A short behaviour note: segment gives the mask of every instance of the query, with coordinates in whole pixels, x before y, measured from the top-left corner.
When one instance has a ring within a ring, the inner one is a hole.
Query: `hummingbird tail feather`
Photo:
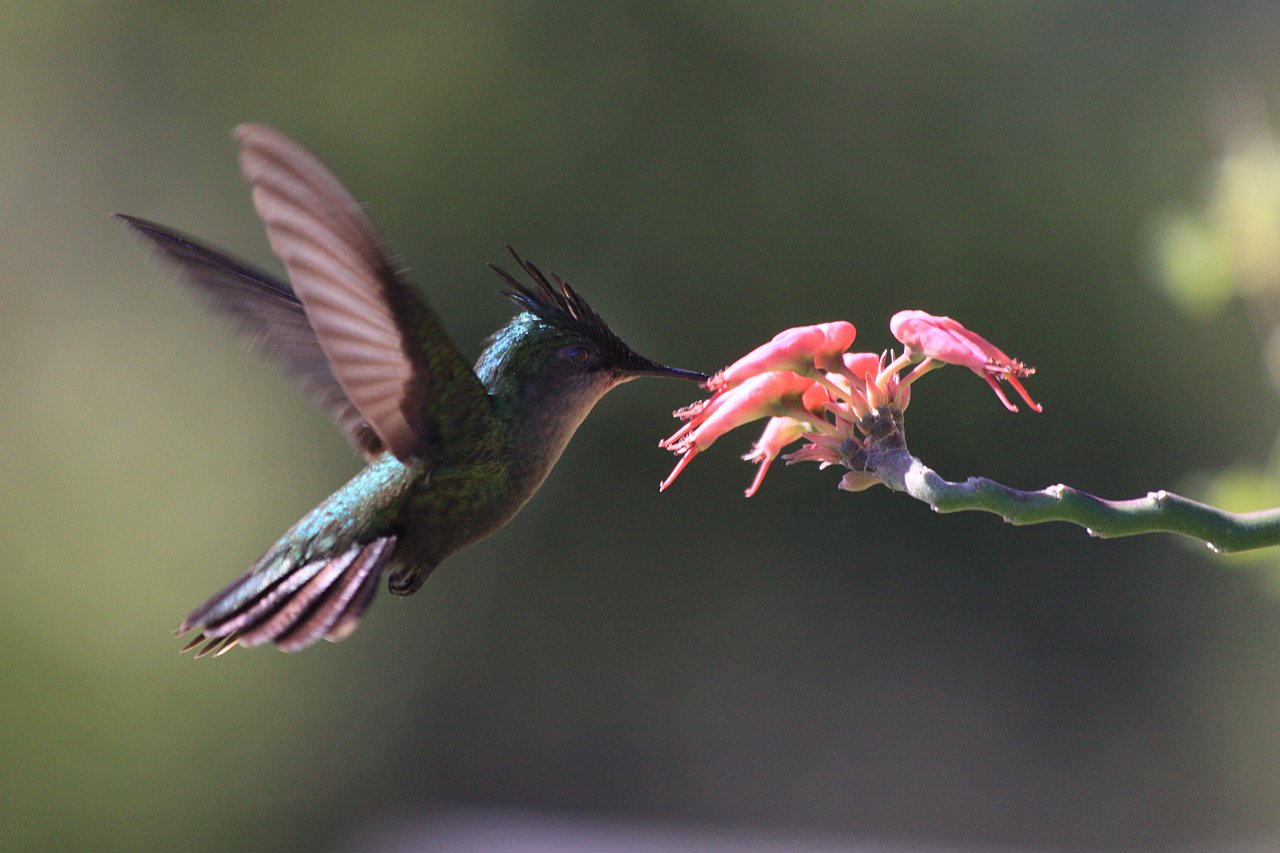
[[[392,535],[361,543],[340,554],[289,567],[265,584],[256,567],[197,609],[178,627],[178,634],[199,628],[201,633],[184,648],[184,652],[202,645],[195,657],[224,654],[236,645],[250,647],[272,642],[284,652],[300,651],[323,638],[335,642],[351,635],[375,595],[382,571],[395,548],[396,537]]]

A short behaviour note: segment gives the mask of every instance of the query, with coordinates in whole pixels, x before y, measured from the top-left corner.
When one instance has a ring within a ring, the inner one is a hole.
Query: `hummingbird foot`
[[[397,596],[407,596],[416,593],[423,585],[434,569],[436,565],[424,565],[405,566],[391,575],[388,582],[388,588],[390,593]]]

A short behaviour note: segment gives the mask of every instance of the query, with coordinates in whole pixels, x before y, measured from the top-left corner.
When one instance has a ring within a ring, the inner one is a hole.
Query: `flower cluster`
[[[893,315],[890,330],[906,349],[901,353],[848,352],[856,337],[856,328],[845,320],[788,329],[715,374],[704,386],[713,396],[676,411],[674,416],[686,422],[660,445],[680,457],[673,471],[660,485],[661,491],[669,487],[694,457],[727,432],[752,421],[769,418],[765,430],[744,459],[758,464],[758,471],[746,495],[754,495],[772,463],[788,445],[804,440],[806,445],[785,457],[786,462],[814,461],[824,468],[835,463],[849,469],[840,486],[850,491],[864,489],[877,482],[874,471],[864,463],[870,443],[887,439],[882,422],[901,439],[901,415],[909,405],[912,383],[925,374],[948,363],[966,367],[985,379],[1008,410],[1018,411],[999,385],[1007,381],[1033,411],[1042,411],[1019,380],[1035,372],[952,319],[910,309]]]

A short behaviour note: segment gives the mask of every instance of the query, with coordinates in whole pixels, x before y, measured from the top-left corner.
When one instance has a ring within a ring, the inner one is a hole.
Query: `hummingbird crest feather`
[[[523,259],[509,244],[507,249],[519,267],[532,281],[532,285],[525,284],[495,264],[488,265],[508,287],[502,294],[546,322],[576,334],[594,343],[602,350],[618,357],[635,355],[630,346],[617,335],[581,295],[555,273],[545,274],[534,264]]]

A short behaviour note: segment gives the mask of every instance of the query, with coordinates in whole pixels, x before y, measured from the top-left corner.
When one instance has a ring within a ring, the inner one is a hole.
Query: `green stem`
[[[1161,532],[1180,534],[1203,541],[1215,552],[1226,553],[1280,545],[1280,508],[1248,513],[1232,513],[1162,490],[1129,500],[1110,501],[1061,484],[1034,491],[1018,490],[983,477],[972,477],[960,483],[947,481],[903,448],[887,449],[867,465],[888,488],[905,493],[927,503],[938,513],[977,510],[998,514],[1014,526],[1060,521],[1084,526],[1090,535],[1105,538]]]

